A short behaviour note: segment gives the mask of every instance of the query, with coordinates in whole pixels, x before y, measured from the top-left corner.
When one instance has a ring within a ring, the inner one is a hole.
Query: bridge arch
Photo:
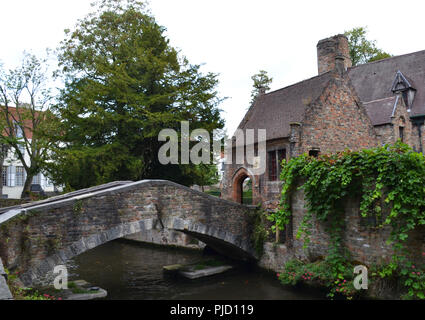
[[[53,272],[55,266],[64,264],[69,260],[87,251],[95,248],[111,241],[122,238],[140,232],[151,230],[157,225],[158,220],[154,219],[143,219],[139,221],[123,224],[90,236],[84,237],[53,253],[23,273],[20,277],[21,281],[27,286],[35,284],[45,284],[51,282],[54,277]],[[219,230],[216,228],[206,226],[200,223],[195,223],[189,220],[174,218],[166,222],[167,227],[171,230],[181,231],[204,242],[218,252],[225,255],[240,259],[252,259],[251,255],[244,250],[249,252],[250,248],[243,243],[240,238],[229,232]]]
[[[98,187],[45,201],[0,212],[0,256],[8,269],[19,271],[22,282],[27,286],[48,279],[56,265],[63,264],[69,259],[112,240],[154,228],[163,228],[180,231],[200,240],[220,252],[241,259],[253,259],[257,257],[251,243],[252,225],[251,208],[211,196],[168,181],[160,180],[145,180],[116,186]]]

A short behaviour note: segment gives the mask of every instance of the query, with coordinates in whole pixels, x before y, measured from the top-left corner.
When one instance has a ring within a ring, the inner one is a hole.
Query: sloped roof
[[[397,96],[393,94],[393,96],[386,98],[376,100],[369,102],[363,102],[363,104],[369,117],[372,121],[372,125],[380,125],[389,123],[394,111],[394,108],[397,102]]]
[[[239,126],[240,129],[267,129],[267,140],[284,137],[288,137],[290,133],[290,122],[302,122],[305,107],[318,98],[327,85],[331,77],[331,73],[329,72],[324,74],[308,79],[287,87],[259,96]]]
[[[23,117],[24,129],[25,137],[28,139],[32,139],[33,135],[33,123],[31,119],[30,119],[28,115],[24,116]],[[14,118],[15,119],[19,120],[18,113],[18,112],[23,112],[24,110],[28,113],[28,109],[24,109],[23,107],[16,109],[18,108],[11,106],[7,107],[10,114],[10,119],[12,122]],[[0,109],[2,109],[0,113],[0,118],[4,117],[5,115],[5,106],[0,105]],[[40,116],[43,112],[41,111],[35,111],[35,116],[36,118]],[[4,127],[3,135],[7,135],[8,133],[8,129]]]
[[[356,91],[363,103],[378,100],[384,98],[388,98],[394,95],[391,89],[395,78],[398,71],[400,71],[417,91],[411,110],[411,116],[425,114],[425,50],[417,52],[385,59],[350,68],[347,72]],[[372,117],[372,122],[375,122]]]
[[[417,52],[393,57],[353,67],[348,69],[348,74],[353,86],[364,105],[373,125],[379,125],[390,123],[396,101],[396,97],[392,91],[393,82],[399,70],[408,81],[417,91],[411,110],[411,116],[425,115],[425,50]],[[247,113],[239,126],[240,129],[267,129],[267,140],[290,136],[290,122],[301,122],[306,107],[313,101],[317,99],[328,83],[332,74],[329,72],[303,81],[290,86],[265,94],[261,95]]]

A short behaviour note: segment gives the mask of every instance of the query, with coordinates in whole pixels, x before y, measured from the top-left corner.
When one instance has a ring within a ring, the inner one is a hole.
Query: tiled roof
[[[398,96],[394,95],[393,96],[386,98],[364,103],[363,104],[369,117],[372,121],[372,125],[380,125],[389,123],[394,111],[394,107],[396,103],[397,97]]]
[[[393,96],[391,89],[398,70],[401,71],[403,75],[407,78],[413,87],[417,90],[416,95],[411,108],[411,115],[420,115],[425,114],[425,50],[408,54],[385,59],[354,67],[349,69],[349,76],[360,98],[363,102],[367,102]],[[375,122],[373,118],[371,122]]]
[[[411,110],[411,116],[425,114],[425,50],[417,52],[385,59],[353,67],[348,70],[349,77],[371,120],[374,125],[381,125],[390,122],[396,98],[391,90],[396,75],[399,70],[417,91]],[[260,96],[245,116],[238,128],[245,129],[267,129],[267,140],[290,136],[290,122],[301,122],[306,106],[318,98],[330,80],[331,74],[329,72],[295,84]]]
[[[32,123],[31,119],[27,118],[23,121],[24,123],[24,125],[25,135],[27,139],[32,139],[33,132],[32,131]],[[18,118],[17,113],[17,109],[14,107],[9,106],[8,109],[9,113],[13,115],[17,120]],[[7,135],[7,131],[8,132],[5,128],[5,130],[2,134]],[[36,116],[37,116],[41,113],[38,111],[36,111]],[[4,116],[4,114],[2,111],[0,114],[0,117]],[[0,106],[1,109],[7,108],[4,106]],[[13,119],[12,115],[11,117],[11,121]]]
[[[331,77],[330,73],[326,73],[321,75],[269,93],[259,96],[238,128],[245,129],[267,129],[267,140],[289,136],[290,132],[290,122],[301,122],[306,106],[318,98],[327,85]]]

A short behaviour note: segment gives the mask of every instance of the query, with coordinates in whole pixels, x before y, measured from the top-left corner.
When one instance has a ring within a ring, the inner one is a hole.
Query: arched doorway
[[[245,168],[240,168],[235,174],[233,180],[232,193],[232,197],[234,201],[239,203],[251,205],[253,204],[253,188],[254,182],[251,176]]]

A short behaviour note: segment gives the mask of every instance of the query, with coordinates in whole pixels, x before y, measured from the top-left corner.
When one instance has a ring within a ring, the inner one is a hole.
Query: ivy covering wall
[[[282,192],[280,209],[269,217],[275,224],[274,228],[284,229],[291,219],[291,194],[297,188],[304,188],[307,211],[297,232],[297,238],[303,240],[305,249],[309,244],[313,218],[327,226],[326,232],[330,235],[330,243],[328,253],[322,260],[311,263],[294,260],[289,262],[278,276],[284,284],[294,284],[300,281],[315,281],[329,288],[329,296],[341,295],[351,298],[359,293],[353,288],[353,263],[349,252],[342,241],[344,222],[344,205],[348,197],[360,197],[360,213],[363,218],[373,218],[377,223],[374,227],[376,232],[385,226],[391,226],[391,232],[386,242],[391,245],[394,251],[390,264],[370,266],[370,277],[396,279],[404,287],[403,298],[425,299],[425,252],[410,252],[405,244],[412,233],[425,225],[425,158],[423,154],[414,152],[410,147],[398,141],[396,144],[354,152],[347,150],[335,154],[321,155],[317,158],[303,155],[282,163],[281,178],[284,182]],[[304,182],[301,186],[297,187],[299,180]]]

